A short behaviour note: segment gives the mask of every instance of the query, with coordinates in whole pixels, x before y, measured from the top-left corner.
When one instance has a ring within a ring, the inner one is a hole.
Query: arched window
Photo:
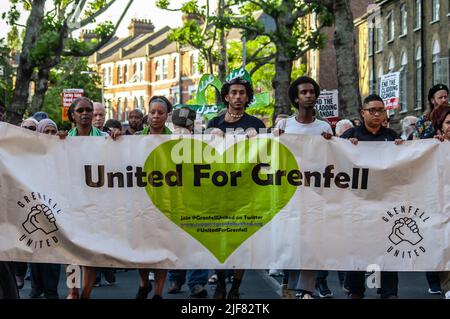
[[[433,85],[437,84],[441,82],[440,69],[441,71],[440,51],[440,47],[439,42],[440,41],[436,40],[433,42],[432,49],[432,67]]]
[[[422,89],[422,61],[421,46],[420,46],[416,48],[415,57],[415,107],[417,108],[421,108],[422,106],[422,94],[423,96]]]
[[[388,60],[388,73],[390,73],[394,71],[395,67],[395,61],[393,55],[390,55],[389,59]]]
[[[139,104],[139,108],[145,112],[144,107],[144,97],[142,96],[138,99],[140,100]]]
[[[139,103],[137,97],[134,97],[133,109],[135,109],[139,108]]]
[[[407,62],[408,64],[406,51],[403,51],[402,56],[401,54],[400,81],[400,107],[401,107],[400,111],[402,112],[406,112],[407,110],[407,86],[408,88],[407,81]]]

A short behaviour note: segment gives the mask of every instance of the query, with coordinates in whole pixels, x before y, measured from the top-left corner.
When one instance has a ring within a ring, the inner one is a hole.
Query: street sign
[[[84,94],[84,90],[82,89],[65,89],[63,90],[62,99],[62,121],[69,121],[68,115],[68,111],[70,106],[75,99],[83,96]]]
[[[327,119],[330,123],[333,128],[339,119],[338,90],[331,90],[329,91],[321,91],[315,107],[317,112],[320,117]]]

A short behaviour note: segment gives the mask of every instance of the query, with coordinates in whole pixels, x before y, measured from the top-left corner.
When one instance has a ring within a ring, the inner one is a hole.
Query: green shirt
[[[90,131],[89,136],[107,136],[105,133],[96,128],[97,127],[92,126]],[[78,131],[76,127],[74,127],[68,132],[68,136],[78,136]]]
[[[151,130],[150,127],[146,127],[146,129],[145,127],[141,134],[143,135],[147,135],[151,134]],[[167,135],[168,135],[172,134],[171,130],[165,126],[164,125],[164,130],[162,134]]]

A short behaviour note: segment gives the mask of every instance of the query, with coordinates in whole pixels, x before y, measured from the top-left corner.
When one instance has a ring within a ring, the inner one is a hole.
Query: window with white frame
[[[178,86],[173,86],[175,87],[171,87],[171,95],[173,98],[173,103],[175,104],[179,104],[180,102],[180,91]]]
[[[143,81],[144,79],[144,64],[141,60],[141,62],[139,62],[139,81]]]
[[[376,30],[376,52],[381,51],[382,51],[383,47],[383,29],[381,27],[377,27]]]
[[[374,40],[374,28],[369,28],[368,31],[368,55],[371,56],[373,55],[373,51],[374,47],[373,48]]]
[[[400,25],[401,33],[400,35],[402,36],[407,34],[407,14],[406,5],[407,4],[403,3],[400,8]]]
[[[155,81],[160,81],[162,78],[162,69],[160,61],[156,60],[158,61],[155,61]]]
[[[142,110],[144,110],[144,97],[142,96],[140,96],[139,101],[139,108]]]
[[[389,42],[394,40],[395,28],[394,24],[394,20],[393,11],[391,11],[388,15],[386,19],[387,29],[387,41]]]
[[[194,52],[190,55],[190,70],[191,75],[195,75],[198,74],[199,70],[198,65],[198,51]]]
[[[422,106],[422,94],[423,96],[422,89],[422,59],[421,46],[420,46],[416,49],[415,60],[415,107],[417,108],[421,108]]]
[[[123,82],[122,73],[122,66],[120,65],[118,65],[117,70],[117,74],[118,84],[122,84],[123,83],[122,80]]]
[[[167,79],[168,77],[168,66],[167,59],[162,59],[162,79]]]
[[[109,67],[108,78],[108,84],[111,85],[112,85],[113,79],[113,70],[112,66]]]
[[[133,102],[133,109],[138,109],[139,107],[139,102],[137,97],[134,97]]]
[[[441,67],[440,52],[440,47],[439,42],[440,41],[436,40],[433,42],[432,51],[432,75],[433,85],[437,84],[441,82],[440,71]]]
[[[437,21],[439,20],[440,4],[440,0],[432,0],[432,23],[433,21]]]
[[[407,86],[408,88],[407,81],[407,55],[405,51],[404,51],[401,56],[400,80],[400,112],[406,112],[407,110]]]
[[[415,1],[414,20],[414,29],[416,29],[421,28],[422,16],[422,12],[421,1],[423,0],[417,0]]]

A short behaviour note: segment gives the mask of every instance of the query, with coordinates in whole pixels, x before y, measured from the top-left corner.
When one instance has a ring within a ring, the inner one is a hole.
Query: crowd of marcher
[[[333,129],[327,121],[316,117],[315,106],[320,93],[320,86],[311,78],[302,75],[292,83],[287,93],[296,112],[294,116],[279,114],[271,131],[276,136],[283,134],[297,134],[320,135],[328,141],[334,136],[348,140],[355,145],[360,141],[392,141],[396,144],[415,139],[435,138],[443,142],[450,141],[450,107],[448,103],[449,89],[443,84],[434,85],[428,92],[429,109],[420,117],[408,116],[401,121],[402,131],[400,135],[389,127],[388,116],[382,99],[376,94],[369,95],[364,100],[360,109],[360,119],[341,119]],[[163,96],[153,96],[149,103],[149,112],[145,117],[141,109],[134,109],[129,114],[129,127],[123,131],[120,121],[110,119],[105,122],[105,107],[100,103],[94,103],[85,96],[74,100],[69,109],[68,116],[73,125],[69,131],[58,130],[58,125],[43,112],[39,112],[26,119],[19,125],[23,128],[45,134],[58,135],[62,140],[67,136],[111,136],[114,140],[123,135],[187,134],[199,133],[193,128],[197,113],[186,106],[173,110],[169,100]],[[245,274],[244,269],[224,270],[216,270],[214,275],[208,279],[208,269],[187,270],[139,269],[139,286],[136,299],[146,299],[153,288],[151,281],[154,279],[154,299],[162,298],[165,280],[169,280],[168,293],[178,293],[187,280],[192,297],[207,298],[205,286],[208,282],[216,284],[214,299],[240,299],[239,289]],[[253,96],[253,89],[251,83],[241,78],[235,78],[225,83],[221,91],[221,97],[227,109],[207,123],[207,133],[223,136],[230,133],[237,134],[246,134],[250,139],[266,127],[260,119],[245,112]],[[61,270],[61,265],[48,264],[8,262],[0,262],[0,298],[18,298],[17,289],[22,289],[28,271],[32,288],[30,298],[59,298],[57,289]],[[275,276],[284,276],[282,286],[283,298],[291,298],[312,299],[317,289],[320,297],[327,298],[334,296],[327,284],[328,271],[304,270],[289,270],[270,269],[269,274]],[[76,288],[69,289],[67,299],[89,298],[92,289],[100,284],[103,275],[108,284],[115,284],[114,268],[103,268],[83,267],[82,287],[81,292]],[[339,281],[351,299],[363,298],[365,290],[365,273],[360,271],[339,272]],[[428,272],[426,275],[429,285],[428,293],[433,294],[441,294],[450,299],[450,272]],[[382,298],[390,299],[398,297],[398,273],[385,271],[381,273],[381,287],[379,292]],[[0,121],[5,121],[5,107],[0,105]],[[173,126],[172,130],[167,127],[167,121],[170,115]],[[232,283],[228,292],[226,278]]]

